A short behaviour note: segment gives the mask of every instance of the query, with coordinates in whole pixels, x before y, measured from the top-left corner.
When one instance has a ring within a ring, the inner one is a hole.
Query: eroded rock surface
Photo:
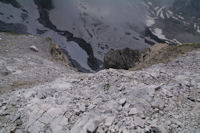
[[[11,132],[24,132],[37,133],[41,132],[56,133],[86,133],[91,132],[102,133],[106,132],[113,133],[135,133],[133,132],[146,133],[191,132],[198,133],[200,126],[200,55],[200,51],[196,50],[191,52],[186,55],[167,64],[159,64],[140,71],[131,71],[108,69],[110,70],[103,70],[94,74],[84,74],[76,72],[63,72],[64,77],[60,77],[53,81],[35,86],[31,88],[14,91],[0,96],[0,132],[4,133]]]
[[[108,69],[109,68],[120,69],[124,69],[129,70],[127,69],[134,67],[138,62],[139,64],[141,52],[138,50],[133,50],[129,48],[124,48],[126,49],[118,50],[111,50],[107,53],[105,54],[104,59],[104,68]]]

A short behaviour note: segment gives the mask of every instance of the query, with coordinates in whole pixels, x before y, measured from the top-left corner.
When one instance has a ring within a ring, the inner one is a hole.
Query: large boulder
[[[109,69],[107,68],[122,69],[126,69],[126,70],[133,67],[139,62],[141,53],[139,50],[134,50],[127,48],[120,50],[112,50],[114,49],[110,50],[106,55],[105,53],[104,60],[104,68]]]

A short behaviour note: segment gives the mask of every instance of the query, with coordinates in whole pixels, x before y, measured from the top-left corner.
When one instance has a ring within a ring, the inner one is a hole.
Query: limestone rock
[[[30,45],[30,49],[34,51],[35,52],[39,52],[39,50],[36,46],[32,45],[31,47]]]
[[[123,106],[126,102],[126,98],[121,99],[119,100],[119,104]]]
[[[114,70],[116,69],[103,70],[96,73],[81,73],[64,68],[57,63],[47,59],[44,59],[42,53],[46,58],[52,55],[43,52],[33,53],[29,50],[25,49],[27,53],[16,58],[19,53],[24,53],[24,47],[18,45],[20,52],[14,54],[9,58],[0,53],[0,67],[5,66],[13,72],[6,76],[0,76],[0,90],[6,86],[12,86],[6,93],[0,95],[0,132],[23,132],[38,133],[42,132],[61,133],[84,133],[93,132],[104,133],[106,132],[111,133],[144,132],[149,133],[172,132],[198,132],[200,106],[198,101],[199,97],[199,81],[200,73],[198,73],[200,64],[200,50],[193,51],[167,64],[158,64],[144,70],[138,71]],[[105,90],[101,87],[109,83],[110,88]],[[47,48],[40,46],[40,51]],[[155,90],[155,88],[162,85],[162,87]],[[10,45],[8,40],[9,48],[14,45]],[[30,83],[27,81],[35,81]],[[20,90],[15,89],[20,87]]]
[[[80,105],[79,108],[81,112],[85,112],[86,110],[86,109],[85,105]]]
[[[106,118],[105,125],[105,126],[109,126],[107,127],[111,126],[115,118],[115,116],[109,116]]]
[[[129,115],[134,115],[138,113],[138,112],[137,108],[133,108],[129,111]]]
[[[91,132],[91,133],[96,131],[100,123],[103,121],[104,117],[100,115],[91,113],[90,113],[88,114],[87,114],[78,120],[75,124],[71,130],[71,133],[86,133]]]
[[[123,133],[130,133],[127,129],[123,129],[122,132]]]

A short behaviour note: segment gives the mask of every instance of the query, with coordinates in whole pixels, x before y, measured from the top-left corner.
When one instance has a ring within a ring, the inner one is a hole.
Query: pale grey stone
[[[122,133],[131,133],[126,129],[124,128],[122,131]]]
[[[144,122],[145,124],[144,120],[138,117],[134,117],[134,123],[138,126],[144,128]]]
[[[108,116],[105,121],[105,126],[109,126],[108,127],[112,125],[114,120],[115,120],[115,116]]]
[[[129,115],[134,115],[138,113],[138,112],[137,108],[131,108],[129,112]]]
[[[82,112],[85,112],[86,110],[86,109],[85,105],[80,104],[82,105],[79,106],[79,110]]]
[[[39,52],[39,50],[36,46],[32,45],[33,46],[28,47],[35,52]]]
[[[14,132],[17,133],[23,133],[23,131],[19,129],[18,129]]]
[[[100,115],[96,114],[92,114],[94,113],[90,114],[86,114],[86,116],[84,116],[77,121],[71,130],[71,133],[83,133],[94,132],[97,128],[100,123],[104,120],[104,117]]]
[[[124,105],[126,102],[126,98],[122,98],[124,99],[120,99],[119,102],[120,105]]]

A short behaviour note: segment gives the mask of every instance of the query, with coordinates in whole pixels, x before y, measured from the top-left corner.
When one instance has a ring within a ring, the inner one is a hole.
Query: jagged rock
[[[138,64],[140,57],[140,52],[137,50],[132,50],[128,48],[121,50],[110,50],[106,55],[105,53],[104,60],[104,68],[109,69],[107,68],[123,69],[128,69],[134,67],[137,62]]]
[[[86,110],[86,109],[85,105],[80,105],[79,108],[81,112],[85,112]]]
[[[115,120],[115,116],[111,116],[107,117],[105,122],[105,126],[109,126],[108,127],[112,125],[113,121]]]
[[[88,115],[84,116],[77,121],[71,130],[71,133],[92,133],[96,131],[99,125],[103,120],[104,119],[103,116],[95,114],[86,114]]]
[[[165,102],[161,99],[156,99],[156,100],[152,102],[152,107],[154,108],[161,109],[162,110],[165,106]]]
[[[129,111],[129,115],[134,115],[138,113],[138,112],[137,108],[133,108]]]
[[[123,133],[130,133],[127,129],[123,129],[122,132]]]
[[[134,117],[135,124],[139,127],[144,128],[144,122],[145,124],[144,120],[139,117]]]

